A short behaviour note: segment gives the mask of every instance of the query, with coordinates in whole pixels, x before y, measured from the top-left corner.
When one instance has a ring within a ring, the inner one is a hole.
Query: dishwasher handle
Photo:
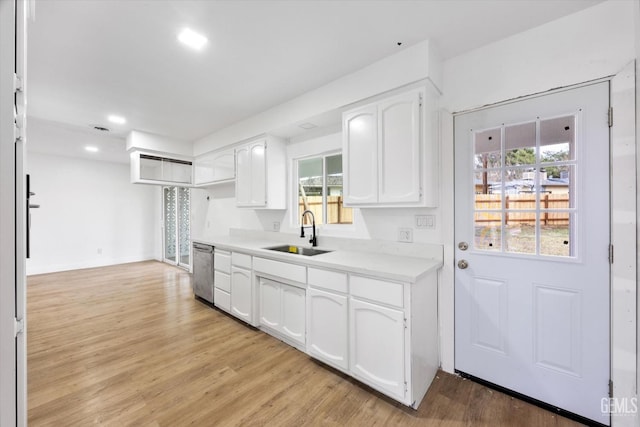
[[[200,252],[213,253],[213,247],[210,245],[201,244],[197,243],[193,243],[193,249]]]

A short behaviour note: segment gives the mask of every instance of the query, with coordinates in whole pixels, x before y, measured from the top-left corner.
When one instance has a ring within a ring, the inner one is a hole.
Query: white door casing
[[[607,119],[609,88],[605,82],[458,115],[455,120],[455,233],[456,250],[455,297],[455,369],[579,415],[609,425],[609,416],[601,412],[601,399],[608,396],[609,368],[609,164],[609,140]],[[568,195],[556,192],[564,184]]]
[[[26,272],[25,264],[26,250],[26,196],[25,191],[26,129],[26,54],[27,2],[22,0],[1,0],[0,5],[0,201],[0,286],[0,425],[26,426]],[[22,332],[17,333],[16,319],[22,320]]]

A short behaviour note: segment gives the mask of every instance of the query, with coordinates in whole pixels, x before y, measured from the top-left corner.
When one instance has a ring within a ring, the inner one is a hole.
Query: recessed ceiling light
[[[116,124],[124,124],[126,123],[126,119],[123,117],[115,115],[109,115],[108,118],[109,121]]]
[[[96,152],[100,151],[99,150],[97,147],[93,146],[86,146],[85,149],[86,151],[95,153]]]
[[[179,33],[178,38],[179,41],[191,48],[198,50],[202,49],[207,42],[207,38],[204,36],[188,28],[185,28]]]

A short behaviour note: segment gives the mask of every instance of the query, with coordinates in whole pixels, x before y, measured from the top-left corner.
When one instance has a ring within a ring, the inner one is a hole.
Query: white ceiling
[[[30,116],[84,128],[96,125],[110,127],[114,136],[124,136],[132,128],[188,141],[192,141],[318,87],[422,40],[431,39],[439,46],[443,57],[448,58],[596,4],[602,0],[390,0],[311,1],[299,0],[199,0],[36,0],[35,21],[29,23],[28,46],[28,111]],[[207,35],[210,43],[200,52],[189,50],[177,42],[176,35],[185,26]],[[128,118],[126,125],[112,125],[105,120],[108,114],[118,114]]]

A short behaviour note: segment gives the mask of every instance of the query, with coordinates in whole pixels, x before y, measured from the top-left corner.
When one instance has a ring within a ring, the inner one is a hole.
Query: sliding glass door
[[[191,251],[190,238],[190,189],[181,187],[163,187],[163,252],[164,261],[170,263],[189,269],[191,262],[190,255]]]

